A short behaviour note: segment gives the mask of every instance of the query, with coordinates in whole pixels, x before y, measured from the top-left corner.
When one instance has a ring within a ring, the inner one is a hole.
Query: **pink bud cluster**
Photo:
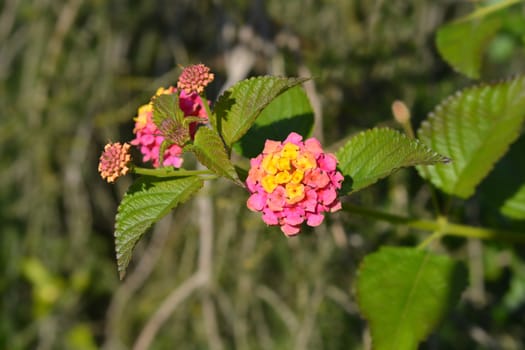
[[[214,80],[214,74],[210,72],[210,68],[201,63],[196,65],[191,65],[184,68],[178,80],[177,87],[183,91],[190,93],[194,92],[199,94],[203,92],[205,87]]]
[[[104,150],[99,160],[98,170],[102,178],[106,180],[109,183],[115,182],[115,180],[119,177],[127,174],[130,170],[129,165],[131,158],[129,153],[130,145],[126,143],[122,144],[118,142],[116,143],[109,143],[105,145]]]
[[[153,106],[151,102],[138,108],[138,116],[135,119],[135,127],[133,131],[136,136],[131,142],[131,144],[138,147],[143,156],[143,162],[151,161],[154,167],[167,166],[172,166],[176,168],[180,168],[183,162],[181,145],[173,144],[168,147],[165,151],[162,165],[160,165],[159,154],[161,145],[164,140],[164,137],[153,122]],[[179,105],[186,116],[197,116],[202,118],[206,123],[208,119],[200,97],[197,93],[188,93],[181,91],[179,97]],[[166,88],[159,88],[156,95],[178,93],[177,89],[173,87]],[[190,131],[193,136],[196,127],[193,122],[190,126]]]
[[[282,231],[289,237],[298,234],[303,223],[313,227],[320,225],[324,219],[324,212],[334,212],[341,209],[341,204],[337,197],[337,190],[341,188],[343,177],[341,173],[336,170],[337,160],[333,154],[324,153],[318,139],[310,138],[303,142],[301,135],[292,132],[282,143],[277,141],[267,140],[262,154],[251,160],[251,167],[246,181],[247,187],[251,195],[246,203],[250,210],[261,212],[263,221],[269,225],[279,225]]]

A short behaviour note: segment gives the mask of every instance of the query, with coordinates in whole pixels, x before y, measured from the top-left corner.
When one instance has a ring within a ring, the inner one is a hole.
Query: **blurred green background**
[[[206,0],[142,1],[130,0],[2,0],[0,9],[0,349],[140,349],[370,349],[366,323],[359,315],[353,295],[353,278],[361,258],[383,244],[415,244],[423,234],[344,214],[334,215],[321,228],[287,240],[278,229],[269,229],[245,207],[246,193],[223,180],[206,187],[200,199],[188,202],[157,224],[136,248],[127,278],[119,282],[114,255],[113,226],[117,205],[133,179],[129,176],[110,186],[97,175],[98,158],[106,141],[130,141],[136,109],[148,101],[158,87],[175,84],[181,65],[205,62],[217,76],[208,93],[212,101],[224,88],[247,76],[268,74],[315,77],[306,88],[317,114],[314,134],[328,146],[355,132],[378,125],[394,126],[389,108],[395,99],[403,99],[412,110],[416,126],[441,99],[472,82],[454,72],[438,57],[433,40],[437,27],[473,10],[472,2],[444,0],[392,1],[324,0],[240,0],[234,1]],[[451,240],[445,247],[470,267],[470,285],[457,309],[423,345],[425,349],[525,349],[525,263],[518,247]],[[429,191],[412,170],[404,170],[353,197],[356,202],[400,214],[428,216]],[[501,78],[524,72],[523,39],[520,24],[510,23],[487,48],[483,77]],[[213,230],[213,249],[208,256],[211,276],[208,284],[176,303],[178,288],[198,268],[205,224]],[[455,207],[459,220],[471,224],[524,226],[506,221],[477,197]]]

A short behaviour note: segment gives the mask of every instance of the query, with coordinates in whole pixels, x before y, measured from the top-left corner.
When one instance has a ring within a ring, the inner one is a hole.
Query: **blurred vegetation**
[[[119,201],[132,179],[127,178],[110,187],[97,174],[98,157],[105,142],[130,139],[137,106],[146,103],[157,87],[173,84],[179,71],[178,64],[207,63],[217,75],[211,91],[213,100],[224,86],[248,75],[265,74],[310,75],[316,78],[309,91],[323,127],[314,132],[329,145],[357,131],[380,124],[392,125],[390,107],[393,99],[403,99],[411,108],[417,124],[444,97],[471,82],[450,69],[436,54],[434,35],[439,26],[472,10],[473,3],[444,0],[401,1],[313,0],[161,1],[101,0],[6,0],[1,3],[0,26],[0,349],[128,349],[167,296],[192,274],[198,264],[200,206],[192,200],[159,223],[138,247],[126,280],[119,282],[114,258],[113,219]],[[224,181],[206,188],[204,194],[213,204],[215,235],[213,244],[212,285],[183,301],[161,326],[150,349],[293,349],[366,349],[370,345],[365,322],[360,318],[353,297],[352,280],[361,258],[381,245],[412,243],[421,240],[420,233],[359,218],[336,215],[319,229],[288,240],[278,230],[265,228],[259,217],[245,209],[246,194]],[[450,239],[446,248],[470,266],[471,284],[458,308],[423,346],[427,349],[524,349],[525,337],[525,263],[519,249]],[[428,215],[429,190],[411,171],[402,171],[354,197],[354,201],[402,214]],[[489,47],[483,77],[500,78],[524,72],[522,21],[511,19]],[[478,197],[454,208],[466,223],[505,223],[495,210],[483,206]]]

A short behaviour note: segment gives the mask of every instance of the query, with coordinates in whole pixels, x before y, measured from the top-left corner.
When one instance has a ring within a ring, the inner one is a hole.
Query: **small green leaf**
[[[372,337],[373,349],[378,350],[406,350],[417,349],[419,342],[425,339],[447,313],[457,302],[461,292],[466,287],[467,275],[463,266],[444,256],[436,256],[424,251],[411,248],[402,248],[384,247],[378,252],[368,255],[363,261],[358,272],[356,291],[358,304],[362,313],[369,323]]]
[[[418,136],[421,141],[436,151],[449,157],[454,161],[447,165],[438,164],[431,167],[418,167],[420,174],[431,181],[434,185],[447,193],[466,198],[473,194],[477,185],[489,173],[493,166],[505,153],[511,144],[518,138],[521,126],[525,117],[525,77],[519,77],[512,80],[493,85],[482,85],[459,92],[443,101],[429,116],[427,120],[423,122],[418,132]]]
[[[496,165],[494,169],[480,185],[478,192],[483,203],[485,203],[493,209],[499,210],[504,215],[512,219],[525,220],[525,162],[523,162],[523,155],[525,151],[525,134],[522,134],[520,138],[510,146],[509,150],[505,155]]]
[[[179,106],[179,99],[177,94],[163,94],[153,97],[152,101],[153,107],[153,121],[158,128],[161,128],[163,121],[167,119],[175,119],[181,124],[184,118],[184,114]]]
[[[239,82],[222,94],[219,98],[214,109],[217,118],[211,118],[211,123],[223,138],[227,147],[230,147],[244,135],[250,128],[264,108],[278,96],[287,90],[308,80],[308,78],[290,78],[265,76],[252,78]]]
[[[257,156],[263,149],[266,140],[284,140],[291,132],[295,132],[305,137],[309,136],[313,127],[314,117],[313,111],[308,98],[304,90],[301,86],[296,86],[286,91],[276,98],[264,109],[248,132],[234,145],[234,150],[240,154],[249,158]]]
[[[337,151],[336,155],[339,162],[339,168],[345,177],[343,191],[354,192],[366,187],[387,176],[399,168],[423,164],[434,164],[440,162],[447,162],[448,159],[438,154],[417,140],[411,139],[395,130],[386,128],[375,128],[360,133],[352,138],[341,148]]]
[[[506,216],[514,219],[521,220],[525,220],[525,182],[514,195],[506,200],[501,208],[501,212]]]
[[[495,16],[491,16],[485,18],[466,21],[453,22],[440,28],[436,37],[436,44],[439,52],[445,61],[446,61],[455,69],[459,72],[471,78],[479,78],[481,65],[481,60],[483,56],[483,52],[488,43],[500,28],[501,24],[500,18]]]
[[[129,189],[123,198],[118,208],[118,212],[116,216],[115,231],[115,241],[118,270],[120,274],[120,279],[124,277],[127,266],[131,258],[133,249],[138,241],[149,227],[178,205],[186,201],[192,195],[202,187],[203,183],[202,179],[195,177],[179,177],[172,179],[158,179],[147,177],[143,177],[137,180]]]
[[[213,130],[206,127],[200,127],[196,132],[193,145],[189,147],[189,150],[194,152],[197,158],[200,162],[218,175],[226,177],[241,185],[242,185],[239,179],[232,163],[229,159],[223,143],[219,135]]]

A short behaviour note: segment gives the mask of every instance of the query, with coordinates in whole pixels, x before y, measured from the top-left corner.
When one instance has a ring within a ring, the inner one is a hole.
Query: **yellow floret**
[[[300,147],[292,143],[287,143],[287,145],[286,143],[281,151],[281,156],[288,159],[292,160],[296,159],[298,154],[299,148]]]
[[[271,175],[267,175],[262,179],[261,184],[264,190],[268,193],[272,193],[278,185],[275,176]]]
[[[300,184],[304,177],[304,171],[298,169],[292,174],[290,182],[296,184]]]
[[[278,171],[277,166],[279,158],[270,154],[263,158],[261,165],[264,170],[269,174],[275,175]]]
[[[275,177],[275,181],[279,184],[289,183],[292,178],[291,174],[287,171],[283,171],[278,173],[277,174]]]
[[[287,197],[287,202],[290,204],[296,203],[300,201],[304,198],[305,195],[304,190],[304,185],[300,184],[289,183],[285,186],[285,190]]]
[[[316,161],[313,155],[309,153],[303,153],[299,155],[294,163],[295,167],[304,171],[316,168]]]
[[[280,157],[278,160],[277,165],[278,169],[282,171],[286,171],[291,169],[290,159],[285,157]]]

